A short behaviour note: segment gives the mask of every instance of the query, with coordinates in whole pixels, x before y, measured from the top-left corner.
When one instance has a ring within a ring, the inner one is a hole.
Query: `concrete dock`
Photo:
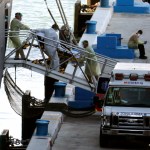
[[[128,40],[131,35],[139,30],[143,30],[143,33],[140,38],[141,38],[142,41],[147,41],[147,44],[145,44],[145,52],[148,57],[148,59],[146,60],[142,60],[138,58],[139,54],[138,50],[136,50],[136,52],[137,56],[135,60],[130,60],[128,61],[138,62],[142,62],[149,63],[150,61],[150,14],[135,14],[129,13],[131,14],[119,13],[113,13],[113,14],[108,26],[107,27],[105,32],[108,33],[119,33],[121,34],[123,39],[122,38],[122,43],[123,45],[127,45]]]

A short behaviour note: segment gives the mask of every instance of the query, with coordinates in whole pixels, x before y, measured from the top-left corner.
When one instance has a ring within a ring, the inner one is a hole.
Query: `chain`
[[[31,97],[29,101],[31,106],[45,106],[45,103],[41,100],[34,98],[36,97]]]
[[[30,140],[28,139],[24,140],[20,140],[12,137],[11,135],[9,138],[9,145],[12,147],[14,147],[16,144],[17,146],[22,144],[29,143]]]

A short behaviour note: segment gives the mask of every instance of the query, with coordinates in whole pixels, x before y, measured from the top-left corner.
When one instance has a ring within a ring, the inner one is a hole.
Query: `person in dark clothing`
[[[137,32],[132,35],[131,36],[129,39],[128,43],[128,47],[134,49],[139,49],[140,56],[138,57],[141,59],[147,59],[147,56],[145,56],[145,49],[144,44],[145,44],[148,42],[146,41],[143,42],[139,40],[140,35],[144,34],[143,33],[143,31],[142,30],[138,30]]]
[[[53,94],[54,90],[54,83],[59,81],[59,80],[46,76],[45,76],[44,80],[45,94],[44,102],[47,103],[48,103]]]
[[[150,0],[143,0],[141,1],[146,2],[150,4]]]
[[[69,27],[67,25],[63,25],[60,29],[59,34],[59,38],[60,40],[65,42],[66,44],[63,44],[61,42],[62,47],[63,47],[68,51],[60,51],[59,49],[59,56],[61,64],[61,66],[63,69],[64,70],[65,70],[69,61],[67,61],[68,59],[72,57],[72,56],[69,52],[71,49],[71,47],[67,45],[68,42],[68,44],[72,44],[77,45],[77,44],[70,31]]]
[[[71,33],[68,26],[67,25],[63,25],[60,30],[59,33],[59,39],[68,43],[70,43],[76,45],[78,44],[76,42],[75,39],[73,39],[73,36],[72,38]]]

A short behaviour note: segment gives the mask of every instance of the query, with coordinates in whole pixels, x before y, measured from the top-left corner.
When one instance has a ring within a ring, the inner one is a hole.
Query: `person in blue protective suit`
[[[16,51],[15,58],[16,60],[19,59],[19,54],[21,57],[21,59],[25,59],[25,56],[23,50],[24,49],[19,47],[23,46],[22,45],[22,43],[19,37],[19,31],[22,30],[27,30],[31,29],[26,25],[25,26],[22,22],[21,24],[22,16],[23,15],[19,12],[16,12],[18,13],[15,13],[15,18],[11,21],[10,28],[11,31],[9,35],[12,42],[15,48],[19,50]],[[19,49],[17,48],[21,48]]]
[[[57,32],[59,28],[57,24],[53,24],[51,28],[45,29],[37,29],[33,30],[39,37],[39,35],[43,35],[42,37],[44,40],[44,53],[50,58],[51,62],[50,67],[55,70],[59,71],[59,59],[57,49],[60,48],[58,36],[56,32]]]
[[[89,42],[87,40],[83,40],[85,41],[82,41],[83,47],[86,51],[84,54],[86,62],[85,69],[85,74],[86,74],[88,78],[90,83],[92,83],[92,76],[94,76],[96,80],[98,80],[101,73],[101,70],[100,65],[97,61],[97,58],[94,51],[92,47],[89,46]]]

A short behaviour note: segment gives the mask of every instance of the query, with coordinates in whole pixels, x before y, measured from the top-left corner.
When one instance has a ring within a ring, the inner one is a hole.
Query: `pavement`
[[[147,144],[143,141],[135,139],[129,137],[129,139],[117,138],[112,138],[111,141],[109,141],[107,146],[105,147],[100,147],[99,143],[100,129],[100,112],[98,112],[94,114],[94,115],[82,118],[73,118],[66,116],[65,116],[59,132],[53,146],[52,145],[52,150],[117,150],[148,150]]]
[[[56,140],[52,148],[52,150],[94,150],[98,150],[100,149],[99,144],[99,139],[100,121],[100,115],[95,115],[91,116],[82,118],[73,118],[65,116],[64,121],[61,128],[59,132]]]
[[[137,49],[135,52],[137,57],[133,60],[125,60],[127,61],[141,63],[149,63],[150,61],[150,14],[142,14],[122,13],[113,13],[112,17],[107,27],[105,32],[108,33],[119,33],[121,34],[123,39],[122,40],[122,45],[127,45],[129,37],[134,33],[138,31],[139,29],[143,30],[143,33],[140,38],[143,41],[147,41],[147,44],[145,44],[145,52],[148,59],[144,60],[138,58],[139,56],[139,52]]]

